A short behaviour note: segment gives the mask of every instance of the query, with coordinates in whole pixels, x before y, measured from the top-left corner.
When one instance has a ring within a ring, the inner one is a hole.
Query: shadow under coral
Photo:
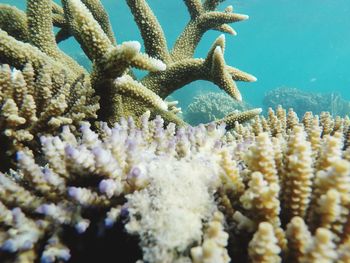
[[[62,229],[61,239],[66,246],[70,249],[70,259],[66,262],[73,263],[100,262],[108,263],[111,262],[122,262],[127,263],[135,262],[139,259],[142,259],[142,252],[139,246],[139,240],[137,236],[132,236],[126,233],[124,226],[125,224],[121,221],[116,222],[113,227],[107,228],[104,226],[100,219],[91,219],[90,226],[83,235],[78,233],[75,228],[68,226],[64,226]],[[0,251],[0,262],[7,263],[14,262],[14,254],[6,252]],[[47,240],[48,236],[41,242],[36,245],[43,246],[37,255],[41,255]],[[39,256],[35,261],[37,263],[47,261],[42,261]],[[90,211],[92,214],[97,211]]]
[[[142,253],[138,245],[139,241],[137,237],[128,235],[124,229],[124,224],[121,222],[117,222],[112,228],[101,230],[103,228],[98,226],[98,224],[94,224],[82,235],[77,234],[74,228],[68,227],[67,228],[63,237],[64,243],[71,249],[71,257],[68,262],[76,263],[85,262],[120,262],[121,260],[126,263],[129,262],[136,262],[137,260],[142,258]]]

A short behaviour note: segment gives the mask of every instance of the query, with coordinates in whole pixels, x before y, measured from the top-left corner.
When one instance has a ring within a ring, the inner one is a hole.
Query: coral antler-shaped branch
[[[0,34],[2,38],[0,45],[0,63],[7,63],[20,69],[30,62],[36,72],[45,65],[49,65],[52,69],[52,81],[55,86],[59,85],[59,74],[63,69],[67,69],[67,82],[72,83],[83,73],[101,99],[101,108],[98,113],[99,119],[112,123],[118,120],[123,116],[139,116],[149,108],[153,115],[160,114],[165,118],[179,124],[184,124],[176,115],[176,111],[167,109],[163,100],[174,91],[189,83],[199,79],[207,80],[214,83],[235,99],[241,100],[241,96],[234,81],[256,81],[255,77],[232,67],[226,65],[224,58],[225,39],[222,35],[216,40],[209,51],[206,59],[200,59],[192,58],[193,52],[202,36],[206,31],[212,28],[226,32],[231,31],[222,29],[228,23],[244,20],[247,16],[232,13],[230,7],[223,12],[214,11],[221,1],[207,1],[202,4],[200,1],[185,1],[192,18],[175,45],[173,51],[169,52],[163,31],[156,17],[145,0],[131,0],[127,1],[141,32],[145,44],[146,54],[140,53],[140,45],[136,42],[128,42],[117,45],[107,14],[99,0],[62,0],[62,7],[50,0],[27,0],[27,14],[8,6],[1,5],[0,10],[6,17],[18,20],[18,25],[8,26],[0,19]],[[56,43],[70,36],[74,36],[88,57],[93,63],[93,70],[90,75],[71,58],[60,50]],[[151,71],[147,76],[139,82],[126,76],[131,74],[130,67]],[[53,25],[61,29],[55,37],[53,31]],[[234,117],[229,119],[233,121],[243,119]],[[114,81],[119,77],[124,81]]]
[[[144,85],[164,98],[185,85],[199,79],[211,81],[217,85],[233,98],[239,100],[243,99],[242,98],[234,80],[253,81],[257,80],[252,75],[236,69],[227,67],[223,55],[225,43],[225,39],[224,35],[220,35],[216,40],[209,51],[206,60],[193,58],[184,59],[168,65],[166,70],[161,72],[151,73],[143,79],[141,81]]]
[[[22,21],[19,26],[16,27],[18,32],[18,28],[20,28],[22,33],[18,33],[16,34],[8,28],[3,27],[0,30],[1,39],[0,44],[0,62],[9,64],[17,68],[23,68],[27,63],[31,63],[33,67],[37,72],[43,65],[50,64],[53,70],[53,75],[59,74],[63,70],[69,68],[68,80],[72,82],[81,74],[88,74],[77,62],[62,52],[58,47],[55,41],[52,29],[52,20],[51,1],[47,0],[34,1],[28,0],[27,3],[27,14],[17,12],[13,8],[10,13],[13,15],[20,16]],[[24,31],[27,35],[27,39],[23,39],[22,35]],[[25,31],[24,30],[25,25],[27,27]]]
[[[246,81],[254,81],[257,79],[249,74],[227,66],[223,57],[225,40],[223,35],[216,39],[205,60],[192,58],[194,51],[198,44],[203,34],[210,29],[228,23],[244,20],[248,16],[224,12],[209,11],[216,8],[218,2],[209,2],[205,4],[206,10],[200,1],[194,0],[186,0],[185,2],[191,15],[191,20],[176,42],[169,59],[169,53],[165,37],[162,29],[155,16],[145,0],[128,0],[127,2],[134,16],[134,18],[141,32],[147,52],[163,60],[167,65],[167,70],[146,76],[142,81],[144,85],[164,98],[176,90],[189,83],[199,79],[211,81],[227,92],[231,96],[237,100],[241,100],[241,96],[233,80]]]
[[[82,2],[89,10],[94,18],[100,25],[102,29],[108,37],[113,44],[116,44],[116,40],[113,32],[111,24],[110,24],[108,15],[104,8],[99,0],[82,0]],[[64,10],[60,6],[53,2],[52,3],[53,19],[54,25],[60,28],[60,31],[56,35],[56,42],[60,42],[70,37],[72,33],[70,28],[68,24],[65,19],[65,15]]]
[[[112,43],[108,37],[105,33],[100,25],[94,18],[92,14],[89,10],[81,1],[77,0],[64,0],[62,1],[65,12],[65,16],[70,28],[70,31],[80,44],[82,48],[88,57],[93,61],[100,58],[104,56],[112,46]]]
[[[162,28],[153,12],[145,0],[127,0],[127,4],[128,4],[134,16],[135,21],[139,28],[144,42],[145,48],[146,53],[153,57],[157,58],[161,60],[166,63],[169,63],[171,60],[167,45],[166,39]]]
[[[55,40],[52,25],[52,13],[51,0],[27,0],[27,17],[28,21],[29,43],[38,48],[49,56],[67,66],[78,74],[83,74],[87,72],[74,60],[59,49]]]
[[[191,16],[191,20],[187,25],[182,33],[177,40],[171,53],[174,60],[178,60],[186,58],[192,57],[196,48],[204,33],[211,29],[217,28],[226,24],[240,21],[248,19],[248,16],[234,13],[226,11],[225,12],[213,11],[216,7],[218,3],[216,4],[206,4],[202,7],[200,1],[196,1],[186,0],[185,3],[188,9]]]
[[[150,90],[125,75],[131,67],[152,71],[164,70],[165,66],[162,62],[156,59],[140,53],[140,45],[137,41],[131,42],[126,42],[120,45],[114,45],[101,26],[87,7],[80,0],[64,0],[63,5],[65,13],[71,32],[81,45],[88,56],[94,63],[94,69],[92,73],[92,83],[95,89],[101,98],[101,110],[99,114],[100,119],[113,122],[126,115],[142,114],[147,108],[159,105],[160,98]],[[156,107],[155,110],[167,110],[163,101],[162,107]],[[113,81],[117,78],[121,78],[117,81]],[[137,102],[133,102],[136,98]],[[174,115],[173,119],[177,119]]]

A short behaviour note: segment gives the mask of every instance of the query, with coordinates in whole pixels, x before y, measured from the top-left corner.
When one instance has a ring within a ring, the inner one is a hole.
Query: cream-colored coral
[[[81,127],[81,136],[75,136],[69,128],[65,127],[59,136],[46,136],[41,138],[44,168],[34,161],[33,156],[23,152],[18,154],[19,170],[0,176],[0,199],[7,214],[14,208],[21,209],[26,225],[40,222],[44,225],[28,230],[30,241],[35,245],[34,250],[21,246],[22,238],[16,241],[18,251],[10,252],[5,245],[7,253],[18,260],[25,257],[37,259],[46,255],[62,260],[75,250],[62,237],[66,227],[74,227],[78,234],[86,231],[97,222],[89,216],[94,215],[105,222],[105,232],[115,224],[124,224],[128,233],[139,236],[140,258],[150,262],[178,261],[183,262],[225,262],[239,260],[245,261],[322,262],[344,262],[348,259],[349,235],[349,177],[350,163],[335,151],[330,151],[337,156],[323,171],[316,167],[322,146],[312,158],[310,139],[301,123],[295,123],[292,128],[280,133],[269,133],[269,121],[263,125],[266,132],[256,135],[254,125],[236,128],[233,133],[225,135],[224,125],[212,125],[176,129],[173,123],[164,128],[164,120],[158,117],[149,123],[150,113],[146,113],[139,121],[143,126],[138,129],[133,119],[123,119],[111,129],[105,124],[99,124],[99,133],[86,124]],[[7,215],[1,218],[6,227],[0,226],[0,235],[4,243],[12,239],[11,233],[20,227],[16,225],[10,225]],[[326,145],[329,137],[338,137],[347,130],[343,128],[318,139]],[[262,122],[262,118],[256,118],[254,122]],[[259,160],[259,165],[254,164],[252,160]],[[245,135],[235,139],[241,132]],[[301,177],[300,185],[295,179]],[[93,213],[97,208],[101,213]],[[283,122],[277,115],[277,121]]]
[[[90,118],[95,118],[98,109],[97,98],[92,95],[93,91],[87,81],[83,78],[77,79],[76,83],[70,84],[66,82],[65,73],[61,72],[61,85],[57,87],[52,82],[50,65],[45,66],[35,73],[31,64],[27,64],[22,71],[14,69],[12,71],[8,65],[0,65],[0,103],[1,107],[0,114],[0,128],[3,138],[9,142],[7,148],[2,146],[2,151],[11,154],[15,151],[22,150],[26,148],[35,150],[37,142],[34,136],[57,132],[59,127],[69,124],[78,126],[80,121]]]
[[[223,227],[224,219],[218,212],[213,194],[220,184],[220,148],[215,147],[225,132],[224,126],[199,127],[195,128],[189,127],[178,130],[176,134],[174,125],[163,128],[164,121],[159,117],[149,123],[149,113],[142,117],[143,128],[138,129],[132,119],[122,121],[111,128],[104,124],[100,126],[102,138],[85,123],[81,128],[81,136],[75,137],[67,125],[59,136],[41,136],[42,150],[47,163],[45,167],[39,166],[31,155],[23,152],[18,153],[18,172],[0,176],[0,200],[7,209],[17,208],[23,210],[23,218],[35,224],[40,220],[45,220],[45,226],[35,238],[28,237],[29,241],[37,248],[41,247],[44,252],[36,255],[35,259],[48,257],[52,254],[55,259],[67,260],[63,256],[70,257],[61,234],[65,226],[74,227],[79,234],[85,232],[93,220],[87,215],[96,208],[100,209],[107,228],[112,226],[127,211],[128,221],[125,225],[126,232],[139,235],[144,260],[151,262],[170,262],[180,258],[189,260],[189,249],[205,240],[202,245],[204,262],[212,262],[221,257],[223,262],[229,261],[226,247],[228,236]],[[11,232],[0,226],[0,236],[4,237],[5,244],[11,240],[9,233],[19,231],[19,226],[10,226]],[[6,246],[1,246],[4,250],[14,254],[18,259],[22,252],[29,249],[19,244],[13,250]],[[98,181],[92,186],[80,185],[79,181],[93,179]],[[180,228],[187,228],[181,235],[177,234]],[[197,171],[188,176],[189,169]],[[29,183],[21,185],[25,181]],[[207,229],[203,234],[203,228]]]
[[[215,2],[185,1],[192,18],[177,40],[173,49],[169,52],[163,31],[160,24],[145,0],[127,1],[131,11],[140,30],[145,46],[146,54],[140,54],[140,44],[136,42],[117,45],[109,20],[108,15],[99,1],[95,0],[62,0],[62,7],[50,0],[28,0],[26,14],[7,6],[0,6],[0,11],[9,18],[19,20],[20,24],[11,23],[11,27],[0,21],[0,32],[1,38],[0,47],[1,63],[7,63],[17,68],[23,68],[26,63],[30,62],[36,71],[46,64],[51,65],[53,82],[56,86],[60,80],[55,78],[62,69],[67,69],[67,82],[71,84],[82,74],[86,75],[86,80],[91,82],[93,88],[101,99],[98,113],[99,119],[113,123],[124,116],[141,116],[146,110],[150,109],[154,118],[158,113],[169,122],[174,122],[180,125],[185,124],[171,108],[167,109],[159,108],[157,103],[149,103],[149,98],[159,97],[162,101],[173,92],[189,83],[199,79],[211,81],[237,100],[242,99],[235,81],[255,81],[256,77],[227,65],[224,58],[225,39],[223,35],[215,40],[205,59],[192,57],[197,46],[203,34],[210,29],[214,29],[227,33],[233,34],[234,30],[227,24],[247,19],[247,16],[234,13],[231,7],[222,12],[215,10],[219,3]],[[57,43],[69,37],[72,36],[78,41],[86,55],[93,63],[93,69],[91,75],[71,58],[60,50]],[[260,113],[260,109],[249,112],[227,116],[223,121],[227,122],[227,127],[233,127],[235,121],[242,122]],[[130,69],[132,67],[150,71],[144,78],[137,81],[128,76],[134,76]],[[118,77],[126,81],[122,83],[130,82],[127,87],[133,87],[134,92],[125,94],[125,89],[117,86],[115,81]],[[55,38],[53,31],[53,26],[60,28]]]
[[[344,231],[345,224],[348,220],[349,215],[350,197],[350,162],[343,160],[335,160],[331,167],[324,171],[319,171],[316,176],[314,184],[316,187],[313,193],[313,202],[317,202],[319,208],[315,211],[313,220],[320,220],[321,225],[330,229],[336,234],[335,239],[337,241],[341,238]],[[326,211],[324,202],[329,202],[333,203]]]
[[[303,257],[304,257],[312,244],[312,236],[304,220],[300,217],[297,216],[292,218],[292,219],[287,226],[286,232],[286,236],[288,241],[288,257],[291,262],[297,262]]]
[[[278,198],[280,188],[277,183],[270,183],[266,180],[264,180],[263,175],[259,172],[255,172],[251,174],[251,180],[249,181],[247,190],[243,193],[239,200],[241,201],[242,207],[246,210],[250,218],[259,223],[262,222],[268,222],[274,227],[280,248],[285,249],[286,243],[285,237],[283,231],[280,227],[281,223],[279,216],[280,210],[280,202]]]
[[[280,247],[277,245],[278,241],[274,233],[272,225],[266,222],[259,223],[258,229],[249,245],[248,251],[251,262],[258,263],[258,262],[265,263],[277,263],[281,262],[281,258],[279,255],[281,251]]]
[[[321,228],[320,228],[316,230],[315,238],[314,236],[312,244],[310,247],[307,251],[305,255],[305,256],[300,259],[300,263],[314,263],[318,262],[325,263],[331,263],[336,261],[337,259],[337,254],[335,250],[336,246],[333,241],[333,234],[329,230]]]
[[[275,162],[275,156],[273,146],[269,136],[267,133],[260,133],[256,138],[255,144],[250,148],[245,161],[249,170],[253,172],[261,172],[265,180],[270,184],[275,183],[279,184],[279,179],[277,175],[276,163]]]
[[[228,240],[228,234],[224,230],[223,223],[222,225],[224,219],[222,214],[218,212],[215,212],[212,221],[207,224],[202,244],[202,246],[195,247],[191,249],[191,254],[192,262],[197,263],[215,263],[213,262],[221,263],[230,262],[230,258],[225,247],[227,246]]]
[[[312,188],[311,189],[314,177],[312,161],[312,154],[310,142],[307,141],[305,132],[301,126],[294,126],[289,137],[286,152],[286,156],[284,162],[284,169],[281,180],[282,181],[283,193],[282,198],[284,202],[287,220],[288,221],[295,216],[299,216],[304,217],[309,206]]]
[[[244,160],[240,165],[239,175],[247,187],[240,197],[232,195],[226,183],[221,194],[222,208],[227,216],[231,226],[239,234],[238,241],[248,234],[262,221],[268,221],[274,226],[275,234],[279,241],[278,245],[286,256],[286,262],[301,262],[302,258],[308,258],[307,253],[312,250],[314,242],[323,235],[313,237],[312,234],[324,230],[330,231],[333,241],[329,243],[329,251],[334,254],[338,247],[347,247],[349,228],[349,206],[348,202],[349,180],[348,161],[344,159],[345,149],[343,139],[346,135],[347,129],[346,118],[336,121],[342,124],[323,136],[323,124],[318,122],[318,116],[307,115],[301,124],[295,114],[291,109],[287,118],[283,109],[279,108],[276,115],[271,109],[267,120],[263,117],[256,117],[251,125],[234,129],[230,141],[249,146],[236,148],[235,157]],[[265,175],[273,174],[278,178],[277,183],[279,191],[273,191],[277,184],[263,179]],[[337,253],[337,257],[346,257],[347,253]],[[319,261],[323,257],[327,258],[324,254],[317,256]],[[241,202],[241,207],[237,202],[238,197]],[[279,131],[275,132],[277,124]],[[244,151],[243,155],[239,150]]]

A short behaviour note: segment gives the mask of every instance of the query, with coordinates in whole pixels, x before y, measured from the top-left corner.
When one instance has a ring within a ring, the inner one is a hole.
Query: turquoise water
[[[238,83],[244,99],[254,106],[261,106],[263,97],[266,91],[283,86],[298,88],[305,91],[322,92],[339,92],[343,98],[350,100],[350,0],[227,0],[220,8],[222,9],[232,3],[235,12],[250,15],[250,20],[232,24],[239,35],[235,36],[226,35],[227,44],[225,57],[228,64],[255,75],[259,80],[255,83]],[[186,8],[181,0],[149,0],[148,2],[157,16],[165,32],[169,45],[171,46],[186,24],[189,18]],[[118,42],[130,40],[142,40],[125,1],[121,0],[103,0],[102,2],[108,11]],[[198,81],[177,92],[174,96],[181,101],[183,108],[191,101],[193,96],[206,90],[218,90],[213,84],[202,81]],[[196,57],[205,57],[207,52],[213,41],[220,33],[212,31],[205,35],[196,52]],[[79,53],[79,46],[71,39],[60,45],[68,54]],[[0,3],[7,3],[23,8],[25,5],[23,0],[0,0]]]

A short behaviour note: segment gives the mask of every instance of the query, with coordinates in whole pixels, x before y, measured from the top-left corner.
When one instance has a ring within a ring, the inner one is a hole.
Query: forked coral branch
[[[233,13],[230,6],[223,11],[216,11],[217,5],[223,1],[184,1],[191,16],[190,20],[170,51],[166,39],[160,24],[145,0],[126,0],[141,33],[145,47],[146,54],[140,53],[140,44],[133,42],[117,44],[108,16],[99,0],[62,0],[62,7],[50,0],[28,0],[26,13],[7,5],[0,5],[0,12],[3,18],[15,20],[10,26],[4,19],[0,19],[0,62],[21,69],[30,62],[36,72],[45,65],[50,65],[53,74],[52,79],[55,86],[59,81],[57,76],[65,68],[67,76],[67,81],[72,84],[82,73],[100,98],[99,119],[112,123],[118,120],[123,116],[140,116],[149,108],[153,117],[159,113],[168,120],[183,126],[183,121],[171,110],[164,108],[158,108],[156,102],[149,99],[158,97],[163,100],[169,95],[178,89],[191,82],[201,79],[213,82],[235,99],[241,100],[241,96],[234,81],[256,81],[255,77],[225,64],[224,55],[225,38],[221,36],[216,40],[209,51],[206,59],[193,58],[193,53],[204,33],[210,29],[214,29],[227,33],[235,33],[228,24],[247,19],[247,16]],[[84,52],[93,63],[93,70],[90,74],[74,60],[59,49],[57,43],[71,36],[74,37],[80,44]],[[142,80],[135,80],[130,68],[137,68],[150,71]],[[228,128],[236,121],[244,120],[231,115]],[[125,82],[134,92],[125,93]],[[53,33],[53,26],[60,28],[55,37]],[[155,95],[142,97],[146,94],[155,93]],[[124,81],[114,81],[121,77]],[[134,78],[124,77],[128,75]]]

